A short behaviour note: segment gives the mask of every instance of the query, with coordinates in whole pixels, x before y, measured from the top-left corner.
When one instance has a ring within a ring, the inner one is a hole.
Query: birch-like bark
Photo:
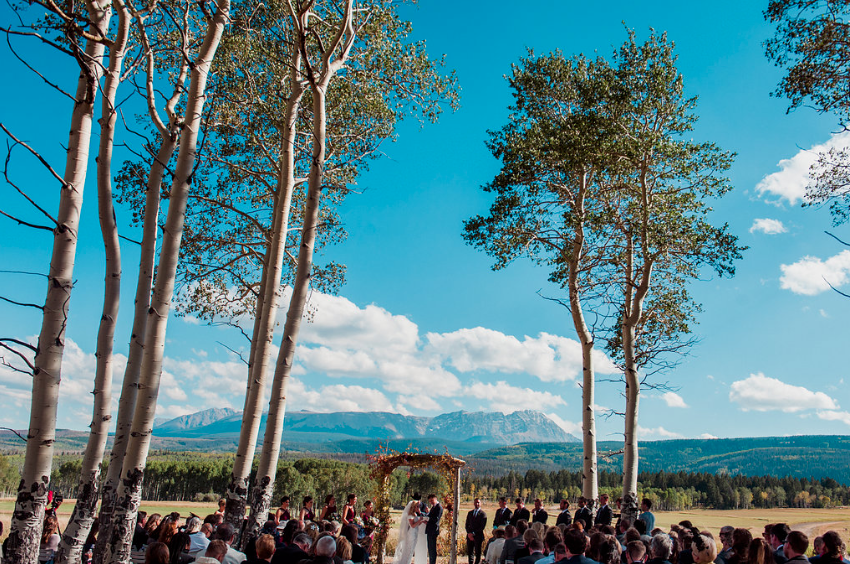
[[[35,564],[38,559],[39,546],[53,457],[58,397],[68,311],[73,281],[73,272],[78,235],[79,220],[88,161],[93,112],[98,84],[102,71],[104,44],[88,39],[85,50],[85,65],[78,78],[66,157],[66,161],[48,278],[48,285],[34,365],[29,431],[24,465],[4,554],[4,562],[11,564]],[[104,36],[111,14],[111,7],[90,3],[88,7],[93,29],[97,35]]]
[[[568,290],[570,301],[570,311],[576,333],[581,345],[582,353],[582,417],[583,451],[582,478],[582,496],[586,498],[589,507],[593,513],[598,492],[597,457],[597,444],[594,406],[595,402],[595,377],[593,363],[594,338],[586,323],[584,315],[578,277],[578,272],[584,248],[584,221],[581,219],[575,230],[569,262]],[[585,174],[581,176],[574,212],[577,217],[583,218],[585,213],[584,201],[587,190],[588,176]]]
[[[354,40],[353,21],[353,0],[347,0],[344,18],[336,35],[331,44],[322,55],[322,69],[318,75],[308,68],[308,77],[312,97],[313,121],[313,140],[312,161],[308,178],[308,189],[295,279],[274,376],[262,451],[251,499],[250,512],[242,539],[243,545],[256,535],[267,515],[273,491],[282,435],[288,383],[292,368],[297,341],[310,283],[313,255],[318,225],[326,147],[326,93],[330,81],[345,62]],[[299,49],[305,49],[308,12],[292,15],[302,40]],[[341,47],[341,54],[332,60],[336,50]],[[302,51],[302,57],[307,60],[306,54]]]
[[[280,287],[288,228],[288,222],[295,185],[295,140],[298,109],[303,93],[300,70],[301,63],[300,52],[295,48],[292,55],[290,76],[291,92],[285,108],[284,122],[285,126],[282,137],[273,215],[272,234],[265,256],[260,293],[257,300],[250,366],[239,443],[230,480],[226,493],[225,520],[233,525],[235,531],[241,531],[248,497],[249,478],[261,422],[263,402],[277,313],[280,301]]]
[[[185,212],[196,156],[196,148],[203,110],[207,78],[225,26],[229,17],[229,0],[219,0],[214,18],[209,22],[203,44],[193,65],[187,98],[184,123],[171,192],[171,197],[164,229],[156,280],[148,316],[139,384],[139,391],[112,518],[112,529],[103,561],[117,564],[129,562],[131,544],[140,500],[143,475],[149,447],[161,376],[167,321],[174,288],[177,264],[183,229]]]
[[[98,502],[101,470],[111,417],[111,388],[112,384],[114,335],[120,303],[121,263],[120,246],[112,196],[111,171],[114,138],[117,115],[115,103],[130,26],[130,16],[123,0],[113,0],[112,6],[118,18],[115,38],[109,52],[109,64],[104,82],[100,124],[101,132],[97,163],[97,188],[99,221],[105,250],[106,268],[103,306],[97,340],[93,414],[89,437],[83,458],[76,502],[70,519],[62,534],[59,549],[55,558],[56,564],[75,564],[81,561],[82,548],[94,521]]]
[[[154,56],[146,37],[143,19],[134,14],[133,19],[136,23],[147,60],[147,97],[149,114],[161,137],[161,143],[148,174],[143,220],[141,251],[134,306],[134,315],[128,355],[118,407],[114,440],[109,465],[102,489],[102,498],[99,516],[100,529],[93,557],[94,564],[101,564],[112,529],[112,516],[120,475],[133,420],[144,348],[144,342],[154,274],[161,188],[164,171],[174,152],[179,136],[179,117],[176,110],[188,72],[188,66],[185,62],[178,74],[173,93],[166,105],[167,122],[163,122],[157,113],[154,86]]]

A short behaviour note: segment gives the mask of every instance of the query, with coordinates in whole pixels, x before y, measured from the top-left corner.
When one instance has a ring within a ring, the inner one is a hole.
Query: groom
[[[437,556],[437,539],[439,535],[440,527],[440,522],[442,515],[443,509],[434,493],[428,496],[428,502],[431,506],[428,516],[428,520],[426,524],[425,531],[427,542],[429,564],[436,564]]]

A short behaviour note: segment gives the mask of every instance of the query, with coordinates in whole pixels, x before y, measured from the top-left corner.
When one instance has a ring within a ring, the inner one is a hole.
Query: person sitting
[[[822,536],[816,536],[812,543],[813,547],[813,556],[808,559],[813,564],[817,562],[820,558],[823,552],[824,545]]]
[[[787,536],[790,531],[790,527],[784,523],[777,523],[772,526],[768,540],[774,552],[774,561],[778,564],[783,564],[787,559],[784,554],[784,543]]]
[[[369,553],[357,542],[358,538],[358,530],[356,525],[349,524],[343,526],[340,532],[340,536],[348,540],[351,546],[351,555],[349,558],[354,564],[369,563]]]
[[[647,552],[646,544],[642,541],[638,540],[639,541],[632,541],[627,544],[624,554],[626,560],[626,564],[643,564],[646,558]]]
[[[222,560],[223,564],[239,564],[246,560],[246,555],[231,546],[235,539],[235,534],[232,526],[228,523],[223,523],[218,526],[215,532],[217,539],[222,540],[227,546],[226,554]]]
[[[488,564],[498,564],[500,555],[501,555],[506,539],[506,529],[493,529],[493,535],[486,548],[485,553],[485,559]]]
[[[218,502],[218,508],[215,512],[215,514],[223,516],[225,515],[226,504],[226,500],[225,498],[221,498]]]
[[[532,538],[528,543],[529,556],[520,557],[516,564],[533,564],[545,556],[543,553],[544,545],[543,541],[538,538]]]
[[[316,541],[315,548],[315,557],[309,562],[312,564],[332,564],[335,562],[334,558],[336,551],[336,542],[332,536],[323,536]]]
[[[530,551],[529,544],[532,539],[539,539],[537,531],[530,527],[522,534],[523,542],[521,546],[518,546],[514,555],[514,561],[517,562],[524,557],[530,555]]]
[[[545,556],[537,562],[540,564],[553,564],[555,559],[554,550],[557,545],[563,542],[563,535],[560,528],[556,527],[551,527],[545,534],[543,539]]]
[[[653,536],[650,545],[650,558],[647,562],[647,564],[670,564],[670,558],[674,544],[670,536],[663,533]]]
[[[521,519],[516,526],[512,525],[507,526],[505,530],[506,534],[506,540],[503,546],[503,549],[499,559],[500,564],[505,564],[508,562],[515,562],[515,556],[519,547],[524,547],[523,535],[528,527],[527,521]]]
[[[335,562],[338,557],[342,562],[342,564],[353,564],[352,559],[352,546],[347,538],[341,536],[336,538],[337,548],[335,556]]]
[[[803,533],[799,531],[790,531],[786,536],[783,549],[785,557],[787,558],[786,564],[806,564],[807,562],[805,555],[809,545],[808,537]]]
[[[775,564],[774,559],[774,553],[770,544],[763,538],[756,538],[751,541],[747,553],[747,564]]]
[[[309,559],[309,553],[312,546],[312,540],[309,534],[302,532],[295,535],[290,544],[276,550],[272,559],[272,564],[296,564],[302,560]]]
[[[823,535],[823,550],[821,555],[817,562],[819,564],[842,564],[843,560],[842,551],[843,542],[839,534],[835,531],[829,531]]]
[[[195,558],[189,554],[189,549],[191,542],[190,535],[185,532],[178,532],[173,536],[169,545],[170,558],[169,559],[170,564],[188,564],[195,561]],[[199,518],[197,523],[200,523]]]
[[[189,553],[195,557],[199,556],[203,553],[210,542],[206,535],[201,531],[202,525],[200,518],[196,516],[191,516],[186,522],[185,532],[189,535],[190,544],[189,549]]]
[[[228,549],[228,544],[218,538],[210,542],[205,551],[203,556],[198,557],[195,562],[197,564],[221,564],[226,556]]]
[[[732,537],[731,554],[726,560],[727,564],[746,564],[748,561],[748,553],[750,544],[753,539],[752,535],[747,529],[737,528],[732,531]]]
[[[596,564],[596,561],[587,558],[584,554],[587,548],[588,543],[586,535],[581,530],[575,529],[569,529],[565,532],[564,545],[566,553],[564,558],[560,558],[557,552],[561,549],[556,546],[556,563],[571,564]]]
[[[695,564],[713,564],[717,556],[717,547],[714,539],[706,534],[701,533],[694,536],[692,543],[692,553]]]
[[[255,554],[254,558],[246,560],[246,564],[269,564],[275,552],[275,540],[272,534],[265,533],[259,535],[254,541],[253,543]]]
[[[170,554],[167,544],[160,542],[153,542],[148,545],[145,551],[145,564],[169,564],[170,560]]]
[[[726,525],[720,529],[719,537],[722,544],[722,547],[719,552],[716,561],[720,564],[727,564],[727,559],[731,556],[732,552],[731,548],[732,544],[732,532],[734,531],[734,527]]]

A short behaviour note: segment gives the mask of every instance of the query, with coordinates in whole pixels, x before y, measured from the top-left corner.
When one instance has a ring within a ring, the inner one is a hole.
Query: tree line
[[[698,508],[723,509],[776,508],[780,507],[821,508],[850,505],[850,487],[831,478],[809,478],[656,471],[638,473],[638,494],[652,500],[654,508],[661,511],[674,511]],[[228,482],[233,462],[233,455],[201,455],[193,453],[155,453],[149,458],[141,497],[147,501],[217,501]],[[289,495],[297,506],[306,495],[320,500],[330,493],[341,498],[352,492],[364,501],[374,495],[377,485],[372,478],[367,464],[310,458],[279,461],[273,491],[273,501]],[[514,470],[498,475],[469,471],[462,474],[462,500],[469,502],[476,497],[495,504],[499,497],[532,499],[539,498],[549,505],[568,498],[573,505],[582,493],[582,472],[562,469],[548,472],[530,468],[523,473]],[[430,471],[412,472],[396,468],[391,477],[390,500],[393,507],[402,507],[414,492],[442,492],[448,486],[440,475]],[[76,497],[82,460],[79,456],[65,456],[50,475],[53,489],[68,498]],[[0,492],[6,495],[17,490],[19,457],[0,456]],[[599,491],[619,498],[622,478],[621,472],[601,470],[599,474]],[[258,470],[256,462],[252,469],[252,479]]]

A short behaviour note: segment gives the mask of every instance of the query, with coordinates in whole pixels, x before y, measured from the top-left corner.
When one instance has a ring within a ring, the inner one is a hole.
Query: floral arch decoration
[[[432,468],[442,476],[450,486],[449,491],[442,494],[442,502],[445,514],[441,520],[441,529],[445,528],[445,523],[451,522],[449,540],[441,536],[438,540],[438,548],[448,545],[450,557],[449,564],[457,564],[457,538],[458,520],[456,508],[460,505],[460,470],[467,462],[447,454],[398,453],[390,452],[381,454],[367,456],[372,467],[371,475],[377,486],[377,491],[374,497],[375,508],[374,512],[379,521],[373,545],[373,553],[376,557],[376,564],[383,564],[385,547],[390,526],[390,494],[391,474],[397,467],[424,468]]]

